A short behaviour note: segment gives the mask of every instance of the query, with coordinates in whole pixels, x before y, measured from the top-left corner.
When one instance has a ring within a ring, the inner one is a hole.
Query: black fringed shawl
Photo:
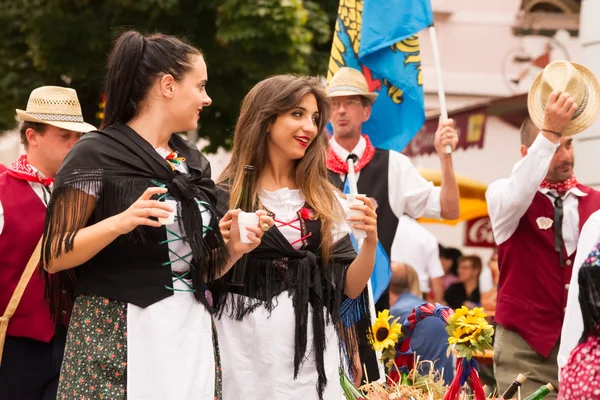
[[[48,206],[42,246],[42,266],[47,267],[53,257],[72,250],[75,237],[79,230],[125,211],[137,200],[148,187],[163,186],[168,189],[168,194],[180,202],[180,226],[191,248],[193,256],[191,277],[196,299],[202,302],[210,309],[212,305],[205,299],[206,281],[217,277],[228,256],[217,224],[215,184],[210,178],[210,164],[193,144],[176,135],[171,136],[169,145],[186,159],[189,175],[174,171],[168,162],[160,156],[150,144],[125,124],[118,124],[107,129],[86,134],[70,151],[56,177],[52,196]],[[53,314],[56,318],[77,293],[89,293],[146,307],[171,295],[172,278],[165,227],[139,226],[128,234],[121,236],[102,250],[90,260],[77,268],[47,276],[47,294]],[[213,219],[204,223],[212,228],[203,239],[203,221],[197,200],[201,201],[212,211]],[[56,243],[64,243],[64,248]]]
[[[325,373],[323,358],[326,344],[325,327],[327,323],[333,323],[341,340],[340,352],[352,365],[357,347],[357,338],[353,325],[360,319],[369,317],[368,298],[365,291],[356,299],[351,299],[344,295],[347,267],[356,259],[356,253],[348,235],[333,244],[331,257],[327,265],[323,265],[320,248],[320,232],[321,224],[319,220],[301,220],[310,236],[305,242],[305,246],[299,250],[294,249],[276,226],[265,233],[260,245],[248,255],[244,286],[236,286],[229,284],[232,271],[211,284],[217,318],[227,317],[240,320],[261,306],[271,311],[277,306],[276,297],[287,290],[292,301],[295,315],[294,379],[296,378],[303,360],[307,354],[307,324],[312,323],[313,335],[313,346],[318,374],[317,391],[321,399],[327,380]],[[219,189],[219,205],[224,206],[228,201],[225,194]],[[313,308],[312,321],[308,321],[308,305]]]

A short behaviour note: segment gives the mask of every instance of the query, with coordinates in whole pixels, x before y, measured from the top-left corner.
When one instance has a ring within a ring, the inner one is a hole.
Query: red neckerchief
[[[41,178],[33,167],[28,163],[27,159],[27,155],[24,154],[19,157],[10,167],[6,173],[11,176],[25,181],[39,183],[47,187],[48,187],[54,182],[54,178]]]
[[[551,189],[556,190],[559,194],[563,194],[570,190],[578,185],[577,178],[573,175],[568,179],[564,181],[560,182],[549,182],[545,180],[541,183],[540,188]]]
[[[327,158],[327,168],[332,171],[339,174],[347,174],[348,168],[347,161],[340,158],[337,153],[333,150],[332,146],[329,146]],[[375,149],[371,143],[370,138],[366,135],[361,135],[366,141],[366,148],[362,156],[358,161],[355,166],[355,173],[359,171],[367,165],[372,159],[375,153]]]

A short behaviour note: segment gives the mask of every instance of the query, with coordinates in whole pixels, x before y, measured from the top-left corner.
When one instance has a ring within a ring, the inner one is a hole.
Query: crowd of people
[[[522,388],[526,393],[552,382],[561,399],[599,399],[600,329],[599,279],[600,192],[576,183],[571,135],[588,127],[599,114],[600,85],[585,67],[566,62],[550,64],[535,82],[530,93],[530,116],[521,127],[521,159],[508,178],[490,184],[487,200],[497,248],[485,267],[480,257],[442,246],[416,219],[423,217],[454,220],[459,217],[459,192],[450,152],[459,142],[453,120],[441,121],[434,139],[444,182],[439,188],[424,179],[403,153],[375,148],[361,127],[369,118],[376,98],[360,71],[342,66],[324,89],[316,77],[277,75],[258,82],[243,99],[234,134],[231,160],[219,178],[211,176],[210,164],[197,148],[177,133],[197,129],[202,109],[210,105],[207,65],[202,51],[172,36],[127,31],[118,38],[107,63],[105,116],[99,129],[84,122],[75,90],[47,85],[33,90],[25,110],[17,110],[25,153],[0,175],[1,325],[7,336],[0,343],[0,397],[12,400],[65,399],[343,399],[339,370],[346,371],[356,383],[380,379],[376,355],[367,337],[371,320],[367,285],[381,250],[391,261],[391,283],[375,306],[403,319],[425,301],[456,307],[483,307],[495,323],[494,371],[499,390],[507,387],[520,372],[528,377]],[[447,335],[443,321],[431,317],[417,326],[410,344],[422,359],[435,361],[447,384],[454,377],[453,358],[446,355]],[[249,198],[258,222],[241,228],[240,198]],[[350,175],[354,177],[359,196],[346,196]],[[255,172],[255,179],[247,180],[247,165]],[[364,236],[358,246],[351,236],[360,233]]]

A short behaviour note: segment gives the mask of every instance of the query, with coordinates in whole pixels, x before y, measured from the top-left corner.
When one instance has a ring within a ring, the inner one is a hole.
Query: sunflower
[[[491,343],[494,330],[492,326],[485,320],[486,315],[481,308],[475,308],[471,310],[465,307],[456,310],[454,314],[448,319],[448,327],[446,328],[449,334],[448,342],[450,346],[449,351],[454,346],[459,353],[459,356],[464,357],[471,358],[474,352],[482,352],[487,348],[492,348]]]
[[[394,317],[389,314],[389,310],[386,309],[378,313],[378,316],[372,328],[372,333],[370,336],[370,341],[374,350],[381,351],[390,347],[393,348],[398,341],[403,335],[401,331],[401,325],[397,322],[400,318],[396,318],[390,325],[390,320]]]

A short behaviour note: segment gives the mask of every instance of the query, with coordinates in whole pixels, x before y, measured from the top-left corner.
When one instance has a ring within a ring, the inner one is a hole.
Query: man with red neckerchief
[[[494,347],[495,374],[499,392],[504,391],[519,373],[523,374],[528,378],[522,385],[523,393],[528,394],[550,382],[558,392],[558,372],[557,359],[561,331],[580,231],[590,215],[600,208],[600,192],[578,183],[573,174],[574,158],[571,135],[579,132],[591,124],[598,115],[598,82],[585,67],[564,61],[551,63],[536,79],[529,94],[528,106],[530,116],[521,127],[521,154],[523,158],[515,166],[510,177],[492,183],[487,190],[486,198],[494,235],[497,244],[500,276],[499,280],[495,320],[497,324]],[[556,391],[547,397],[556,398]]]
[[[6,171],[0,174],[0,288],[0,316],[4,312],[44,229],[46,206],[49,200],[54,177],[68,152],[83,133],[96,129],[83,121],[80,105],[75,90],[60,87],[45,86],[36,89],[31,93],[26,110],[16,110],[22,122],[20,133],[26,153],[18,158]],[[55,399],[64,348],[66,328],[52,320],[47,302],[44,297],[45,282],[40,272],[34,271],[20,300],[18,307],[9,321],[0,370],[0,397],[8,399],[31,400]]]
[[[417,170],[406,156],[398,152],[375,148],[370,141],[368,135],[362,133],[362,124],[368,120],[371,114],[371,107],[378,94],[369,92],[367,83],[361,72],[352,68],[342,67],[333,76],[327,88],[327,94],[332,99],[333,109],[331,120],[334,134],[330,142],[327,160],[330,181],[337,187],[343,190],[347,172],[347,161],[350,157],[354,159],[358,191],[375,200],[377,206],[378,234],[381,243],[389,259],[400,216],[407,214],[414,218],[421,217],[455,219],[459,217],[459,192],[453,168],[451,155],[444,152],[447,145],[454,149],[458,143],[458,136],[451,119],[441,124],[435,136],[435,146],[440,158],[443,185],[439,188],[422,178]],[[361,343],[361,361],[367,365],[369,380],[373,381],[379,378],[374,353],[369,350],[369,343]],[[441,277],[431,277],[432,291],[437,301],[443,301],[443,285]],[[376,304],[378,310],[390,308],[387,290]]]

